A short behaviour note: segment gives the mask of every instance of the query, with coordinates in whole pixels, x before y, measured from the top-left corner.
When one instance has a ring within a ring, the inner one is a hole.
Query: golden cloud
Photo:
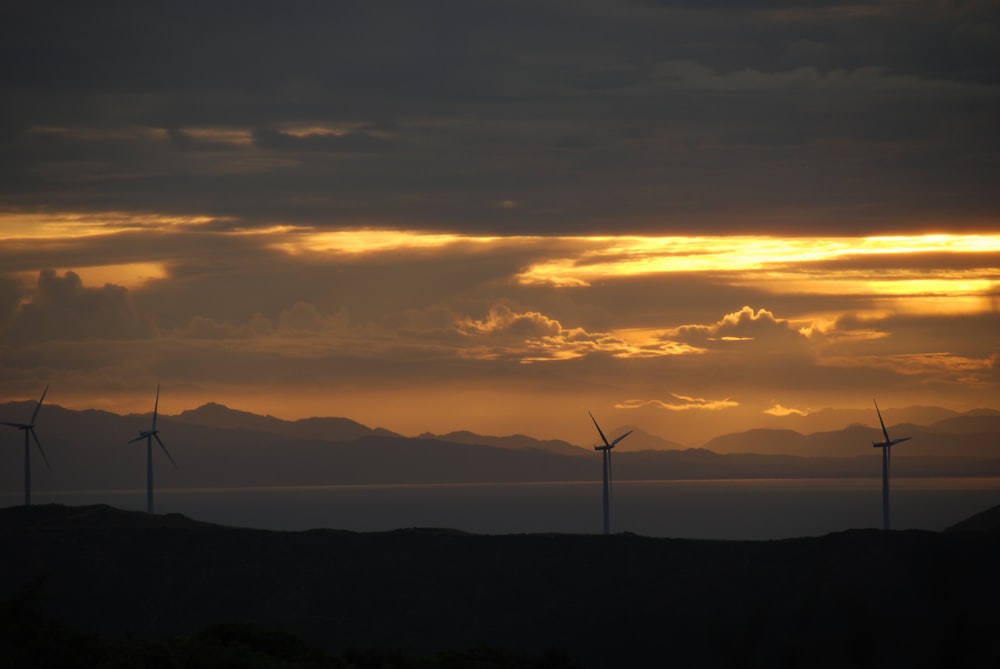
[[[770,408],[763,411],[764,414],[781,417],[792,415],[805,416],[810,413],[808,409],[800,409],[784,407],[782,404],[776,404]]]
[[[675,401],[666,401],[654,399],[648,400],[642,400],[636,399],[626,400],[615,405],[615,408],[626,409],[637,409],[649,406],[671,411],[705,410],[712,411],[722,410],[739,406],[739,403],[728,398],[721,400],[709,400],[704,398],[687,396],[670,393]]]
[[[822,359],[820,364],[837,367],[861,367],[885,369],[907,376],[931,376],[947,382],[965,385],[977,385],[989,383],[994,368],[1000,355],[994,354],[987,357],[978,358],[956,355],[946,352],[926,352],[868,356],[863,355],[828,357]]]
[[[593,286],[596,282],[648,275],[690,273],[711,274],[730,286],[753,288],[776,294],[860,295],[886,300],[913,313],[981,313],[989,310],[1000,276],[995,259],[1000,250],[1000,235],[930,234],[926,235],[841,238],[798,238],[784,239],[762,236],[688,237],[591,237],[567,238],[560,255],[543,257],[515,277],[521,285],[547,285],[560,288]],[[916,268],[908,266],[916,256],[924,258]],[[848,266],[853,262],[869,265],[861,268]]]
[[[644,330],[625,330],[609,332],[591,332],[581,327],[566,328],[558,321],[538,312],[517,312],[505,304],[492,306],[484,319],[461,317],[454,322],[457,332],[469,338],[490,338],[496,343],[464,348],[460,354],[465,357],[483,359],[517,358],[523,363],[575,359],[594,354],[602,354],[617,358],[644,358],[702,353],[704,349],[673,341],[667,341]]]

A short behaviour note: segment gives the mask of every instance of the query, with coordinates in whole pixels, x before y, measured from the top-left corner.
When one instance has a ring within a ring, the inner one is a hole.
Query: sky
[[[1000,1],[793,2],[778,0],[661,0],[78,3],[5,2],[0,14],[0,401],[37,399],[49,384],[48,403],[126,413],[149,411],[160,383],[162,413],[175,414],[209,401],[287,419],[331,414],[409,434],[460,430],[594,442],[588,409],[607,427],[630,425],[691,446],[716,434],[830,408],[893,407],[936,405],[959,411],[1000,405]]]

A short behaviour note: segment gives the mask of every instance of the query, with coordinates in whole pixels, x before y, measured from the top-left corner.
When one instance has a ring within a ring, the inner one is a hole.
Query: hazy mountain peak
[[[245,411],[231,408],[223,404],[215,402],[208,402],[196,408],[184,410],[178,417],[195,417],[202,416],[206,417],[210,416],[214,417],[227,416],[239,416],[259,418],[269,418],[275,420],[281,420],[268,415],[263,416]]]
[[[231,408],[215,402],[209,402],[191,410],[186,410],[174,418],[176,420],[206,427],[247,430],[269,432],[280,436],[338,441],[358,438],[375,434],[385,436],[396,436],[393,432],[379,428],[373,429],[350,419],[341,417],[313,417],[290,421],[267,415],[261,415]]]
[[[515,450],[534,449],[572,455],[579,455],[582,449],[563,440],[541,440],[528,436],[519,434],[504,436],[496,436],[480,435],[467,430],[460,430],[441,435],[437,435],[427,432],[421,434],[419,438],[426,439],[433,439],[455,443],[474,445],[482,445]]]
[[[210,427],[265,430],[273,431],[284,425],[288,422],[269,415],[263,416],[249,412],[230,408],[222,404],[209,402],[194,409],[185,410],[173,418],[179,421]]]
[[[630,452],[650,450],[683,450],[687,446],[649,433],[635,425],[623,425],[609,430],[604,430],[605,437],[611,440],[627,432],[631,431],[628,437],[624,439],[615,446],[616,452]],[[599,436],[595,431],[593,445],[599,444]]]

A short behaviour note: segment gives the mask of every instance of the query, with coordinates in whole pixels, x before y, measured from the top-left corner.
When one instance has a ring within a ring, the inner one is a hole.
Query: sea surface
[[[481,534],[541,533],[600,533],[603,524],[600,481],[544,483],[389,485],[169,489],[155,490],[156,513],[180,513],[198,520],[227,525],[277,530],[329,528],[359,531],[379,531],[416,527],[449,528]],[[611,530],[657,537],[758,540],[820,535],[855,528],[882,527],[881,480],[874,478],[626,481],[613,484]],[[893,529],[940,530],[1000,503],[1000,477],[984,478],[896,478],[892,483],[891,512]],[[80,505],[101,503],[132,510],[145,510],[145,489],[33,492],[33,503]],[[0,493],[0,506],[21,504],[21,493]]]

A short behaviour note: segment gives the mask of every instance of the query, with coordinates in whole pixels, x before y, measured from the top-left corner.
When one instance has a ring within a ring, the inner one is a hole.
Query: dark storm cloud
[[[9,276],[0,275],[0,328],[3,328],[14,316],[22,298],[23,290],[21,283],[14,278]]]
[[[354,131],[341,134],[307,134],[300,136],[273,130],[256,130],[253,134],[255,145],[260,148],[279,151],[303,151],[356,152],[367,153],[388,150],[399,146],[400,142],[394,139],[382,137],[367,131]]]
[[[668,231],[820,228],[840,232],[898,228],[914,221],[972,228],[995,214],[998,82],[998,3],[895,2],[821,3],[765,2],[455,2],[168,3],[164,4],[44,2],[9,5],[3,10],[0,85],[6,103],[0,111],[0,203],[12,208],[151,211],[234,216],[247,221],[298,220],[337,226],[383,222],[424,227],[522,232],[617,229]]]
[[[21,305],[11,322],[8,330],[0,333],[0,341],[37,342],[52,340],[119,339],[131,339],[147,337],[153,334],[152,323],[136,314],[125,288],[109,284],[99,288],[85,287],[77,274],[68,270],[62,277],[50,269],[39,274],[36,290],[31,301]]]

